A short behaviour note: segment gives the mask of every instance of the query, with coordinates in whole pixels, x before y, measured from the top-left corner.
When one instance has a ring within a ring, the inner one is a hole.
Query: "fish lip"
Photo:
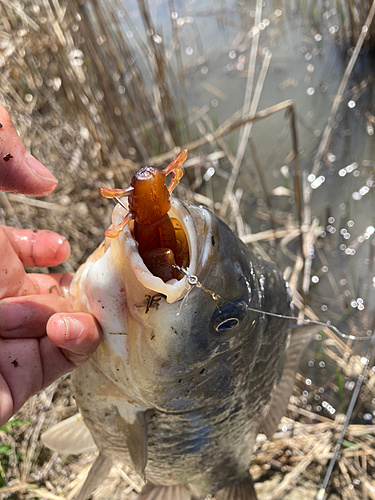
[[[162,279],[152,274],[146,266],[138,251],[138,244],[134,238],[128,226],[127,225],[117,238],[120,244],[125,257],[138,281],[142,285],[150,292],[162,294],[165,296],[168,303],[173,303],[182,299],[190,289],[187,277],[178,280],[174,279],[165,283]],[[183,227],[188,242],[189,252],[189,265],[186,270],[189,275],[195,275],[199,266],[198,260],[202,244],[198,242],[198,236],[207,225],[210,225],[210,219],[207,211],[194,206],[194,213],[190,211],[190,206],[177,198],[171,197],[171,208],[168,213],[172,217],[177,219]],[[118,204],[114,210],[112,220],[113,224],[118,224],[128,212]],[[197,226],[197,220],[196,210],[199,210],[202,221],[199,228]],[[122,200],[126,203],[126,198]]]

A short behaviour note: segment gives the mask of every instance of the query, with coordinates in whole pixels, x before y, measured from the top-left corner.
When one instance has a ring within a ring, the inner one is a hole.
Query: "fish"
[[[76,453],[99,449],[99,454],[77,499],[85,500],[106,478],[113,464],[128,465],[147,482],[138,500],[198,500],[212,494],[218,500],[256,500],[256,494],[249,467],[256,436],[261,430],[271,437],[287,405],[302,349],[308,340],[306,335],[291,334],[292,297],[287,281],[278,269],[250,251],[223,221],[205,207],[191,205],[171,195],[181,175],[180,166],[187,156],[185,151],[163,173],[164,177],[158,189],[167,206],[158,218],[169,217],[162,227],[174,228],[177,243],[171,256],[162,235],[155,244],[156,258],[168,254],[167,275],[152,264],[146,264],[139,251],[141,245],[135,237],[146,223],[137,216],[136,197],[143,205],[155,203],[155,193],[147,188],[139,195],[135,181],[125,190],[104,190],[103,194],[117,201],[105,240],[76,273],[70,288],[70,299],[75,309],[93,314],[101,326],[104,338],[90,360],[73,372],[73,389],[80,413],[47,430],[42,437],[43,444],[60,453]],[[173,177],[168,189],[165,183],[166,175],[172,172]],[[137,176],[142,179],[150,174],[143,171]],[[158,235],[168,230],[157,229]],[[185,241],[188,249],[181,251]]]

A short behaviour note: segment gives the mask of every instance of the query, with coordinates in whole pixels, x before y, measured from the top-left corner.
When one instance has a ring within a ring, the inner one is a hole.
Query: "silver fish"
[[[43,443],[59,452],[84,451],[98,446],[100,453],[78,498],[83,500],[105,479],[113,463],[128,464],[148,482],[138,499],[200,499],[211,493],[219,500],[253,500],[257,496],[248,470],[253,448],[259,430],[272,435],[285,408],[292,388],[301,345],[300,339],[295,344],[285,370],[286,348],[290,339],[291,321],[276,315],[292,315],[291,295],[286,280],[274,266],[251,253],[226,225],[206,208],[193,206],[173,198],[169,215],[180,221],[189,242],[190,260],[183,279],[166,282],[151,274],[141,259],[131,232],[128,226],[115,239],[107,239],[79,270],[71,286],[71,297],[76,309],[94,314],[103,329],[103,341],[89,361],[75,371],[73,376],[74,392],[82,417],[73,417],[67,426],[66,421],[43,434]],[[118,224],[127,212],[117,204],[113,214],[113,224]]]

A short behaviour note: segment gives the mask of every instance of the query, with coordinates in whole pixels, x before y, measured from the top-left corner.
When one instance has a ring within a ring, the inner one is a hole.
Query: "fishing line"
[[[219,313],[221,313],[222,312],[218,306],[217,302],[219,298],[223,300],[226,300],[216,293],[204,287],[199,281],[198,277],[194,275],[190,275],[185,269],[177,265],[172,266],[176,269],[187,278],[188,283],[192,288],[188,291],[190,292],[193,288],[194,287],[200,288],[201,289],[210,295],[213,299],[217,308]],[[229,302],[231,301],[226,301]]]
[[[368,340],[370,336],[360,336],[360,337],[348,334],[343,333],[336,327],[329,322],[324,322],[307,319],[303,319],[301,324],[308,325],[316,325],[329,328],[331,330],[339,336],[343,338],[354,340]],[[287,319],[298,321],[296,317],[273,313],[265,311],[262,311],[258,309],[247,306],[248,309],[255,312],[261,312],[266,315]],[[300,327],[300,324],[296,325]]]
[[[181,311],[183,306],[187,300],[190,293],[193,289],[193,287],[191,287],[186,294],[181,302],[178,313],[176,314],[178,317]]]
[[[187,278],[188,283],[191,287],[184,299],[180,307],[180,311],[185,299],[192,289],[196,287],[201,289],[212,297],[219,312],[221,311],[217,303],[218,299],[220,299],[231,304],[235,304],[235,303],[204,287],[199,281],[197,276],[189,274],[187,270],[176,265],[172,266]],[[343,338],[353,340],[368,340],[370,336],[357,336],[349,334],[346,334],[339,330],[336,326],[332,325],[329,321],[325,322],[318,321],[307,319],[303,319],[301,324],[296,325],[298,326],[302,325],[315,325],[328,328],[340,337]],[[248,310],[269,316],[296,321],[299,319],[293,316],[274,313],[254,308],[246,304]]]
[[[210,295],[213,299],[218,312],[222,313],[217,303],[219,299],[229,303],[234,304],[233,302],[220,296],[220,295],[204,287],[199,281],[197,276],[189,274],[187,270],[177,265],[172,266],[187,278],[188,283],[191,287],[184,298],[180,306],[179,314],[191,290],[195,287],[199,288]],[[357,336],[344,333],[328,321],[324,322],[306,319],[303,319],[303,325],[316,325],[328,328],[340,337],[345,339],[356,340],[367,340],[370,336]],[[296,317],[264,311],[245,305],[251,311],[261,313],[268,316],[297,321]],[[128,210],[124,203],[116,196],[112,199],[123,208]]]
[[[127,206],[122,202],[122,200],[117,197],[115,197],[112,199],[116,202],[115,203],[119,205],[123,208],[128,211],[129,210]]]

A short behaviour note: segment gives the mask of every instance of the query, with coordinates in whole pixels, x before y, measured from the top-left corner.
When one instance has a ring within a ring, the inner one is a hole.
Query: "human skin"
[[[70,247],[66,239],[54,232],[43,230],[34,231],[0,226],[0,427],[25,403],[28,398],[51,383],[59,377],[85,362],[96,349],[100,340],[100,328],[92,315],[73,312],[70,304],[62,295],[63,289],[68,286],[72,278],[72,274],[27,274],[24,267],[46,267],[58,265],[69,257]],[[19,193],[35,196],[44,196],[54,191],[57,185],[57,179],[27,151],[16,131],[6,110],[0,104],[0,191]]]

